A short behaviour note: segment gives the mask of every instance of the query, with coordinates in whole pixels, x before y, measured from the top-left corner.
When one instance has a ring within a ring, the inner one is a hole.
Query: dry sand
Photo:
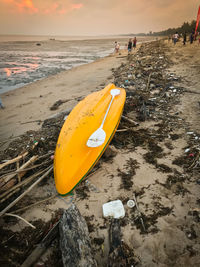
[[[106,266],[109,249],[108,233],[109,227],[109,221],[104,219],[102,215],[102,204],[112,200],[121,199],[125,207],[126,215],[121,221],[122,240],[132,249],[135,256],[138,260],[138,266],[162,266],[200,266],[200,234],[199,221],[200,201],[199,197],[200,183],[199,168],[187,170],[183,165],[175,165],[174,160],[184,155],[185,148],[193,145],[187,131],[194,131],[197,137],[200,136],[200,129],[199,118],[200,108],[199,104],[200,98],[200,47],[196,44],[184,46],[178,42],[176,46],[166,41],[161,50],[173,61],[165,71],[181,78],[175,82],[175,87],[182,87],[187,91],[178,96],[180,100],[171,107],[170,114],[177,117],[180,122],[179,126],[167,134],[165,139],[156,144],[162,149],[163,157],[157,158],[157,163],[170,168],[165,172],[146,161],[144,156],[149,151],[145,143],[132,149],[125,147],[117,150],[116,156],[107,161],[102,160],[95,172],[84,182],[80,184],[75,194],[64,198],[58,197],[47,204],[40,205],[22,213],[22,217],[33,223],[37,220],[49,221],[53,213],[60,208],[66,209],[73,202],[77,205],[82,215],[86,218],[90,231],[90,236],[95,257],[99,266]],[[127,57],[109,56],[109,57],[87,65],[73,69],[37,82],[20,89],[4,94],[2,98],[7,109],[1,111],[1,141],[7,139],[11,136],[17,136],[31,129],[39,129],[37,122],[28,123],[37,120],[45,120],[56,112],[49,109],[56,101],[65,99],[70,100],[59,107],[58,112],[70,109],[77,103],[79,99],[91,92],[100,89],[114,79],[111,69],[119,67],[123,62],[128,65]],[[55,193],[53,178],[50,178],[43,186],[33,190],[30,197],[34,199],[44,198]],[[137,195],[138,204],[143,216],[147,232],[141,231],[141,226],[135,217],[135,209],[129,209],[126,204],[127,200],[133,198],[133,192]],[[157,129],[159,121],[148,119],[133,129],[140,135],[141,129],[145,132]],[[25,227],[23,222],[7,225],[7,229],[14,231],[19,231]],[[131,178],[132,186],[127,189],[123,186],[122,177]],[[96,237],[104,240],[103,245],[99,246],[94,241]],[[86,198],[80,197],[81,192],[86,190]],[[49,261],[47,254],[40,261]]]

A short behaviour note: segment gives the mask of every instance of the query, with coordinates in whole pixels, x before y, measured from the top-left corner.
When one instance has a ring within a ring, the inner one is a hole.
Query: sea
[[[72,68],[78,66],[92,62],[98,59],[109,55],[114,52],[114,42],[117,41],[120,43],[120,48],[124,49],[129,37],[119,36],[99,36],[95,37],[73,36],[33,36],[11,35],[0,35],[0,94],[16,89],[33,82]],[[141,36],[140,41],[144,40]]]

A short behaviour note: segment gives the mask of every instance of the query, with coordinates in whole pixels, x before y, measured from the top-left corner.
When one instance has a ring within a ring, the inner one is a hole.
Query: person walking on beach
[[[2,102],[1,97],[0,99],[0,108],[3,109],[5,108]]]
[[[177,31],[174,35],[173,40],[174,41],[174,45],[176,45],[177,42],[179,37],[178,33]]]
[[[133,40],[133,46],[135,50],[136,48],[136,46],[137,40],[135,36]]]
[[[193,31],[190,35],[190,44],[192,44],[194,40],[194,35]]]
[[[186,43],[187,36],[185,31],[185,33],[183,35],[183,45],[187,44]]]
[[[129,39],[128,46],[128,52],[129,54],[132,50],[132,41],[133,40]]]
[[[120,48],[120,46],[118,42],[116,40],[115,43],[115,53],[118,53]]]

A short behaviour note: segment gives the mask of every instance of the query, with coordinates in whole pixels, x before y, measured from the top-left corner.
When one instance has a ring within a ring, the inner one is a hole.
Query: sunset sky
[[[0,34],[17,34],[40,35],[98,35],[134,33],[165,30],[170,27],[175,27],[179,26],[185,21],[190,21],[196,18],[198,7],[200,4],[200,0],[0,0]]]

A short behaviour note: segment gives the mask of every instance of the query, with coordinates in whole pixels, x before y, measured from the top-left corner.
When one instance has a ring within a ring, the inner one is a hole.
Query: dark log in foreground
[[[138,264],[138,260],[134,255],[133,250],[129,248],[129,246],[121,241],[121,237],[120,220],[118,219],[113,219],[111,222],[110,230],[109,235],[110,248],[108,262],[108,267],[120,267],[135,266]]]
[[[58,228],[59,222],[57,222],[52,228],[41,242],[41,243],[37,245],[37,246],[29,256],[24,262],[21,266],[22,267],[28,267],[33,266],[34,262],[35,264],[36,262],[45,251],[51,243],[56,237],[58,234]]]
[[[92,267],[97,266],[96,262],[92,255],[91,246],[88,229],[85,219],[81,215],[79,211],[75,205],[71,205],[69,209],[65,211],[62,218],[59,226],[60,238],[60,246],[62,254],[63,263],[64,267]]]

